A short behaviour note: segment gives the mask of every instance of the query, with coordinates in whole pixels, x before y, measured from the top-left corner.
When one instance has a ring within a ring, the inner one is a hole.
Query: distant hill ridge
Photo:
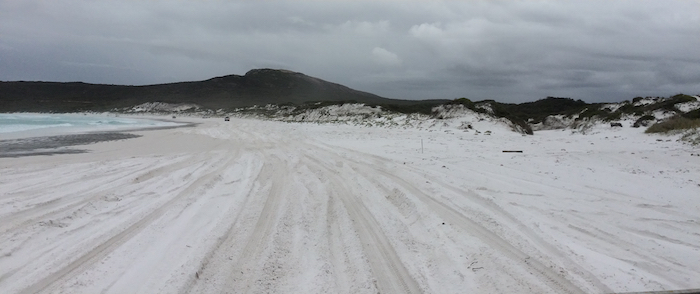
[[[348,87],[288,70],[266,69],[252,69],[244,75],[229,75],[201,81],[185,82],[140,86],[93,84],[78,82],[61,83],[57,82],[0,82],[0,112],[12,112],[25,111],[50,112],[102,111],[133,106],[149,102],[182,103],[190,103],[211,109],[226,109],[256,105],[277,104],[301,104],[314,101],[349,101],[372,104],[413,104],[417,101],[391,99],[352,89]]]
[[[421,101],[389,99],[293,71],[274,69],[252,69],[242,76],[230,75],[199,81],[140,86],[129,86],[94,84],[78,82],[63,83],[53,82],[0,82],[0,112],[70,112],[91,111],[142,112],[172,113],[185,111],[207,115],[214,113],[250,113],[287,120],[336,119],[339,110],[343,111],[342,117],[365,118],[376,116],[380,119],[388,114],[416,114],[442,119],[467,110],[501,119],[506,119],[514,131],[530,134],[537,130],[567,128],[584,129],[598,122],[632,121],[631,126],[636,127],[668,122],[668,129],[687,129],[700,127],[700,96],[680,94],[665,98],[659,97],[637,97],[629,101],[614,103],[589,103],[569,98],[548,97],[540,100],[518,104],[503,103],[492,100],[472,101],[466,98],[451,100],[425,100]]]

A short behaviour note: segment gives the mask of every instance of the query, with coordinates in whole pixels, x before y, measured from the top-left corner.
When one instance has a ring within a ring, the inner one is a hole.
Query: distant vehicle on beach
[[[230,118],[229,117],[225,117],[224,120],[226,121],[230,121]]]

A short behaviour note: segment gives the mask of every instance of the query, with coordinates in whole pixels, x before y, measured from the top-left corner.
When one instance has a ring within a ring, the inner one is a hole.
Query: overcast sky
[[[679,93],[700,94],[700,0],[630,1],[591,0],[557,1],[396,0],[364,1],[303,0],[231,1],[209,0],[173,1],[166,0],[70,1],[0,0],[0,80],[63,81],[135,85],[200,80],[231,74],[243,75],[252,68],[288,69],[386,97],[402,99],[450,99],[465,97],[475,100],[493,99],[503,102],[527,102],[550,96],[569,97],[590,102],[619,101],[641,96],[669,96]]]

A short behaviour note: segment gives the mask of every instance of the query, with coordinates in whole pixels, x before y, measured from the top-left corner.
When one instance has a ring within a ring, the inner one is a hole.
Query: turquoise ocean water
[[[179,125],[177,123],[146,119],[100,115],[66,114],[22,114],[0,114],[0,139],[10,139],[23,137],[44,136],[99,131],[116,131],[126,129],[171,126]]]

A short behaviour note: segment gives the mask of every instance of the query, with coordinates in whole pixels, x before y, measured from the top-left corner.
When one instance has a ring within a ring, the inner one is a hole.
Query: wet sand
[[[0,140],[0,158],[12,158],[28,156],[50,155],[63,154],[76,154],[90,152],[86,149],[74,148],[74,146],[79,146],[88,145],[100,142],[124,140],[143,136],[127,132],[133,132],[155,130],[160,130],[196,126],[196,123],[186,123],[182,125],[146,128],[139,128],[122,130],[118,132],[113,131],[105,132],[93,132],[78,134],[67,134],[51,136],[43,136],[23,138]],[[174,122],[170,120],[161,120],[163,121]]]
[[[140,135],[118,132],[106,132],[102,133],[74,134],[66,135],[37,137],[7,140],[0,140],[0,158],[46,155],[84,153],[89,151],[85,149],[71,148],[73,146],[87,145],[99,142],[122,140],[140,137]]]

